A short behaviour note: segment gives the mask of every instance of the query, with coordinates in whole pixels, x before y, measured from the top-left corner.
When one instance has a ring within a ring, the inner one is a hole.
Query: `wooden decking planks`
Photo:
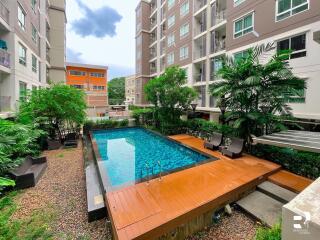
[[[245,156],[236,160],[231,160],[218,153],[203,148],[203,140],[185,135],[172,136],[172,138],[182,143],[221,159],[188,169],[164,176],[160,182],[158,178],[153,180],[148,184],[142,183],[112,192],[107,193],[107,198],[109,213],[113,221],[113,226],[116,232],[117,239],[152,239],[162,234],[167,232],[199,215],[230,201],[235,201],[238,196],[261,182],[261,178],[265,178],[279,169],[279,165],[250,156]]]
[[[312,180],[292,173],[284,170],[282,170],[268,177],[268,180],[282,187],[294,192],[299,193],[305,189],[307,187],[313,182]]]

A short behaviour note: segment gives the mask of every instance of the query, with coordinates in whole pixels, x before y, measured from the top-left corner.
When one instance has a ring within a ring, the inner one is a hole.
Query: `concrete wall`
[[[320,178],[319,178],[301,193],[297,196],[290,202],[282,207],[282,240],[318,240],[320,236]]]

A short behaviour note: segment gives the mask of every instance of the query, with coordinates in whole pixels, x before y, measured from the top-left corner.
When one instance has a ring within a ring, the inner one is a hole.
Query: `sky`
[[[103,65],[109,66],[109,72],[108,76],[109,80],[118,77],[127,76],[135,73],[135,9],[139,0],[67,0],[67,28],[66,41],[67,49],[66,53],[68,62]]]

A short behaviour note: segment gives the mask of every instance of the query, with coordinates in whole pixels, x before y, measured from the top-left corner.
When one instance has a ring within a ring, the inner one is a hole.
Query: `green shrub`
[[[127,127],[129,124],[129,120],[127,119],[123,119],[125,120],[121,120],[119,123],[119,126],[122,127]]]
[[[153,124],[150,122],[153,122],[153,115],[154,111],[153,108],[146,108],[144,109],[137,109],[133,110],[132,116],[135,120],[136,125],[148,125]]]
[[[313,179],[320,177],[320,154],[299,151],[288,148],[282,148],[273,146],[265,145],[258,144],[258,145],[252,147],[251,154],[264,159],[269,160],[276,163],[282,165],[286,169],[293,173]]]
[[[263,227],[258,228],[256,233],[255,240],[281,240],[281,225],[279,224],[275,224],[271,229]]]
[[[38,141],[39,139],[44,133],[43,131],[35,129],[29,125],[25,125],[9,121],[0,120],[0,175],[2,175],[11,168],[15,167],[20,164],[21,160],[25,157],[29,155],[34,156],[38,155],[40,152]]]

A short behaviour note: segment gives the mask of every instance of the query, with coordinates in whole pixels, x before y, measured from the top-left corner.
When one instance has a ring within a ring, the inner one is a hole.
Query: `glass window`
[[[71,74],[69,75],[78,76],[86,76],[86,72],[80,71],[71,70],[69,73]]]
[[[32,27],[32,39],[36,44],[37,42],[37,36],[38,38],[37,30],[34,26],[33,24]]]
[[[36,10],[36,8],[37,0],[31,0],[31,6],[34,11]]]
[[[33,55],[32,56],[32,71],[36,73],[37,71],[37,67],[38,69],[37,64],[38,62],[36,57]]]
[[[27,51],[25,47],[19,43],[19,63],[25,66],[26,66],[27,62],[26,55],[26,51]]]
[[[180,38],[182,38],[188,35],[189,31],[189,24],[186,24],[180,27]]]
[[[173,7],[174,3],[175,5],[175,0],[168,0],[168,8],[171,9],[169,8]]]
[[[180,60],[183,60],[188,58],[188,47],[181,47],[180,50]]]
[[[168,28],[172,27],[175,23],[175,15],[173,15],[169,17],[168,20]]]
[[[174,33],[170,33],[172,34],[168,35],[168,47],[172,46],[172,44],[173,46],[175,41],[175,37]]]
[[[290,59],[300,58],[301,57],[305,57],[307,53],[306,48],[306,34],[302,34],[302,35],[295,36],[290,38],[279,41],[277,44],[278,51],[289,50],[290,48],[293,52],[290,55]]]
[[[234,5],[236,6],[240,4],[246,0],[234,0]]]
[[[82,85],[70,85],[73,87],[79,89],[84,89],[84,86]]]
[[[167,63],[168,65],[172,65],[174,62],[174,53],[170,53],[169,55],[168,53],[167,59]]]
[[[105,90],[105,87],[103,86],[93,86],[93,90]]]
[[[296,14],[306,10],[309,9],[309,1],[307,0],[277,0],[277,8],[276,17],[277,21],[280,21],[289,17]]]
[[[27,84],[23,82],[20,81],[19,84],[19,100],[20,102],[24,102],[26,100],[27,94]]]
[[[234,38],[237,38],[242,36],[248,33],[253,32],[253,13],[250,13],[250,14],[243,17],[234,22]]]
[[[242,51],[234,54],[234,60],[237,62],[242,60],[246,58],[247,58],[249,53],[248,50],[244,50],[246,51]]]
[[[188,1],[184,3],[183,3],[180,8],[180,15],[181,17],[184,16],[189,13],[189,1]]]
[[[24,11],[20,5],[19,3],[18,5],[18,23],[22,30],[23,29],[25,32],[25,19],[26,15]]]
[[[102,73],[91,72],[90,75],[91,77],[104,78],[104,74]]]

